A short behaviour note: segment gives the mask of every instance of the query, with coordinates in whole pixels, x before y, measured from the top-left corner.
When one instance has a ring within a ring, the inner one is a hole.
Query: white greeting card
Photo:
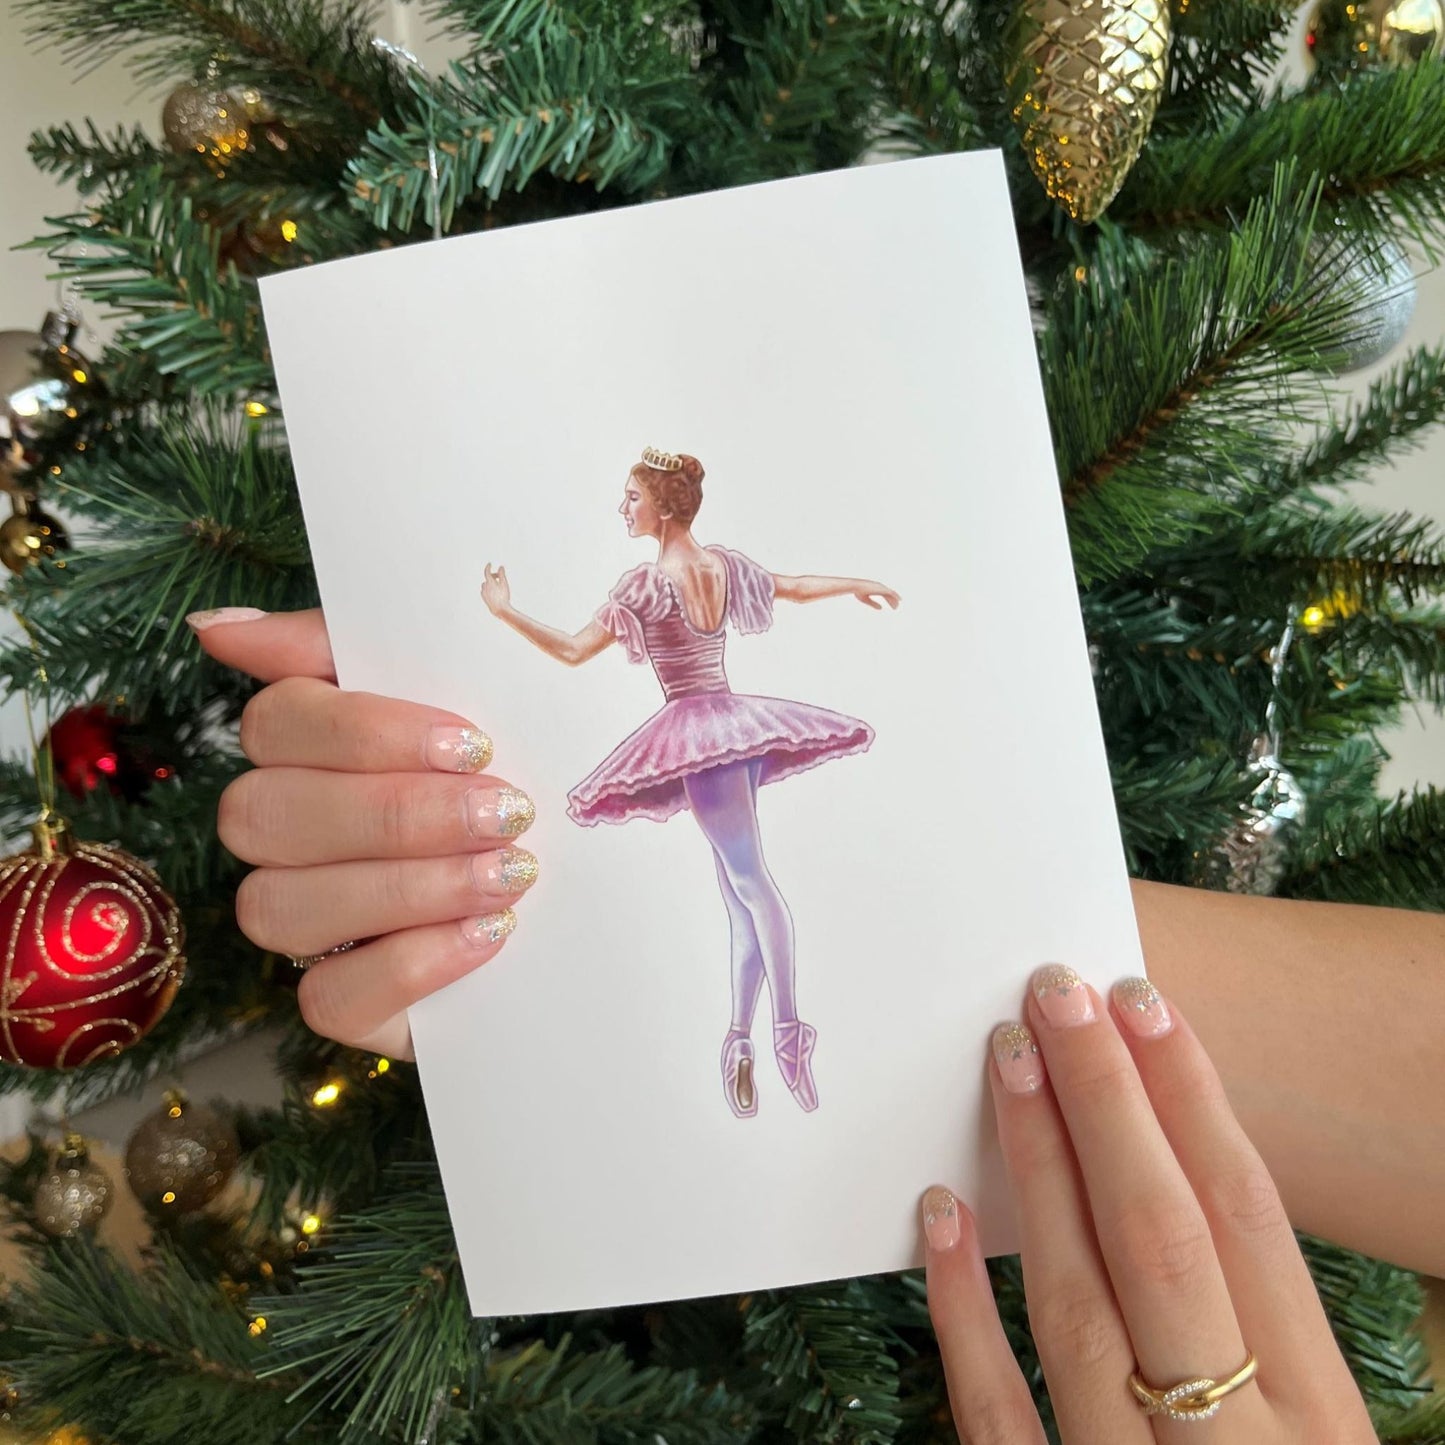
[[[262,282],[268,331],[341,684],[456,709],[495,737],[494,772],[535,798],[540,881],[518,904],[519,926],[494,961],[412,1009],[410,1022],[472,1305],[480,1315],[564,1310],[776,1287],[918,1264],[917,1197],[930,1182],[947,1182],[978,1212],[988,1253],[1017,1248],[985,1089],[987,1041],[996,1022],[1020,1016],[1027,974],[1042,961],[1068,961],[1099,987],[1142,966],[1108,780],[1002,165],[992,152],[863,167],[421,244],[280,275]]]

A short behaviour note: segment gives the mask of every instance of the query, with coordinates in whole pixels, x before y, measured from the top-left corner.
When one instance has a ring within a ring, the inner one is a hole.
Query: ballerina
[[[646,449],[628,474],[620,508],[630,536],[657,539],[658,559],[625,572],[591,622],[575,634],[545,625],[513,607],[505,567],[487,565],[481,595],[489,611],[557,661],[576,667],[620,641],[631,663],[650,662],[663,689],[665,704],[568,793],[568,815],[583,827],[641,817],[662,821],[681,809],[690,809],[711,848],[731,930],[733,1015],[721,1052],[724,1094],[735,1116],[752,1117],[757,1111],[751,1026],[762,984],[767,982],[772,1006],[774,1053],[786,1086],[806,1112],[818,1104],[811,1068],[817,1030],[797,1018],[792,917],[763,856],[756,807],[757,789],[832,758],[867,750],[875,735],[868,723],[809,704],[732,692],[723,665],[726,632],[757,633],[770,628],[774,600],[802,602],[851,595],[875,610],[898,607],[898,593],[876,582],[850,578],[775,575],[735,550],[697,543],[690,528],[702,502],[703,468],[695,457]]]

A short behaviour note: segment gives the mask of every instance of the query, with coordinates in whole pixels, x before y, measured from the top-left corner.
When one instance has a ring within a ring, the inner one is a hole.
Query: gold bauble
[[[1026,157],[1045,189],[1076,221],[1089,222],[1100,216],[1117,193],[1144,144],[1166,84],[1171,27],[1169,0],[1023,0],[1014,16],[1006,75],[1012,117],[1022,136]]]
[[[177,87],[166,100],[162,116],[163,129],[171,149],[180,154],[199,153],[220,164],[249,146],[249,122],[244,98],[210,84],[187,82]]]
[[[1337,79],[1352,72],[1386,66],[1403,66],[1445,54],[1445,0],[1319,0],[1306,32],[1306,51],[1321,79]]]
[[[230,1179],[238,1162],[239,1147],[235,1130],[225,1118],[209,1107],[191,1104],[180,1091],[168,1091],[161,1109],[144,1119],[129,1138],[124,1168],[134,1194],[148,1210],[169,1214],[183,1214],[197,1211],[219,1194]]]
[[[67,533],[59,522],[39,508],[23,494],[12,492],[13,514],[0,525],[0,562],[13,573],[20,574],[29,566],[43,558],[49,558],[70,545]]]
[[[41,1230],[55,1238],[70,1238],[99,1222],[110,1206],[114,1189],[108,1176],[90,1160],[84,1140],[79,1135],[70,1134],[49,1170],[39,1181],[33,1197],[34,1220]]]

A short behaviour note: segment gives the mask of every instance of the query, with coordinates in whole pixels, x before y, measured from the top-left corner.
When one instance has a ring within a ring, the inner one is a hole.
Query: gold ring
[[[1164,1389],[1150,1386],[1142,1380],[1137,1372],[1130,1376],[1129,1387],[1148,1415],[1163,1414],[1173,1420],[1204,1420],[1216,1414],[1224,1397],[1241,1387],[1254,1377],[1257,1370],[1257,1362],[1252,1352],[1247,1352],[1245,1363],[1226,1379],[1218,1381],[1208,1377],[1193,1378]]]
[[[303,971],[311,967],[325,958],[350,951],[358,946],[358,941],[353,940],[345,942],[321,953],[311,955],[299,956],[288,955],[294,965]]]

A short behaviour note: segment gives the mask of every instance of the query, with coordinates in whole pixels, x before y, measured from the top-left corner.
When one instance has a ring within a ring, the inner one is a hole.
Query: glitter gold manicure
[[[1059,1028],[1088,1023],[1094,1019],[1095,1015],[1088,989],[1075,971],[1065,965],[1051,964],[1036,970],[1031,981],[1032,989],[1043,1017],[1051,1026]]]
[[[482,946],[500,943],[514,931],[517,925],[517,916],[512,909],[507,908],[472,919],[462,925],[464,936],[473,944]]]
[[[1171,1013],[1155,986],[1145,977],[1128,977],[1116,983],[1112,991],[1114,1002],[1122,1020],[1131,1033],[1140,1038],[1156,1038],[1168,1033],[1173,1025]]]
[[[1011,1022],[998,1027],[993,1034],[992,1043],[994,1056],[1003,1085],[1010,1093],[1025,1094],[1037,1092],[1044,1080],[1045,1074],[1043,1060],[1033,1033],[1025,1023]]]

